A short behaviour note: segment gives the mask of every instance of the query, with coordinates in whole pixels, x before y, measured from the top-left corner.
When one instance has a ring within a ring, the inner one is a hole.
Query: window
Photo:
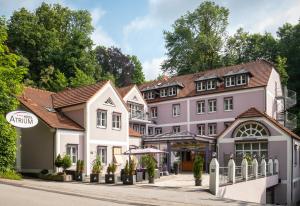
[[[208,135],[216,135],[217,133],[217,124],[215,123],[211,123],[213,124],[208,124]]]
[[[167,89],[165,88],[163,89],[161,89],[160,92],[160,97],[166,97],[167,95]]]
[[[148,135],[153,135],[153,127],[148,127]]]
[[[205,91],[206,89],[206,82],[205,81],[201,81],[196,83],[197,91]]]
[[[97,149],[97,154],[99,157],[101,161],[101,163],[106,164],[107,164],[107,147],[103,146],[98,146]]]
[[[155,133],[156,135],[161,134],[162,134],[162,128],[155,128]]]
[[[256,156],[259,160],[263,156],[267,158],[268,156],[268,143],[266,142],[248,142],[244,143],[237,143],[235,144],[235,148],[236,158],[240,160],[240,162],[242,161],[244,153],[245,154],[247,154],[251,156],[256,155]]]
[[[233,98],[231,97],[227,98],[224,98],[224,111],[232,111],[233,109]]]
[[[201,114],[205,113],[205,100],[200,100],[202,101],[197,101],[197,114]]]
[[[269,136],[269,132],[267,128],[265,126],[258,122],[252,121],[247,121],[239,126],[236,130],[234,134],[234,137],[258,137]]]
[[[139,125],[135,124],[133,124],[133,130],[138,131],[136,132],[140,132],[140,128]]]
[[[103,110],[97,110],[97,127],[104,128],[108,127],[107,126],[107,111]]]
[[[242,75],[238,75],[236,78],[236,85],[243,85],[247,83],[247,75],[245,74],[240,74]]]
[[[180,126],[173,126],[173,133],[179,133],[180,131]]]
[[[108,98],[105,102],[104,104],[110,106],[115,106],[115,105],[112,100],[111,98]]]
[[[180,114],[180,104],[175,104],[173,105],[172,106],[172,111],[173,117],[179,116]]]
[[[236,78],[235,76],[229,76],[231,77],[226,77],[225,80],[225,85],[226,87],[230,87],[235,86],[235,82]]]
[[[143,95],[145,99],[154,99],[154,92],[152,91],[147,91],[149,92],[144,92],[144,95]]]
[[[171,87],[167,90],[169,91],[169,96],[175,96],[177,92],[176,87]]]
[[[112,116],[112,128],[115,129],[121,129],[121,115],[120,113],[116,113],[114,112]]]
[[[157,107],[151,107],[151,117],[153,118],[157,118],[158,114],[157,111]]]
[[[211,90],[216,88],[216,80],[207,80],[207,90]]]
[[[198,126],[197,124],[198,131],[198,135],[205,135],[205,124],[199,124]]]
[[[216,112],[217,110],[217,100],[215,99],[210,99],[212,100],[208,100],[208,112]]]
[[[112,154],[115,155],[121,155],[122,153],[122,147],[116,146],[115,145],[112,149]]]
[[[144,125],[141,125],[140,128],[140,132],[143,136],[145,133],[146,129]]]
[[[78,155],[78,145],[70,144],[68,144],[67,147],[67,155],[69,155],[71,159],[72,163],[72,165],[75,165],[77,163]]]

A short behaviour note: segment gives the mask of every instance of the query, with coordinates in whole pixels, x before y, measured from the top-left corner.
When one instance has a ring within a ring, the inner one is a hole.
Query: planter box
[[[145,172],[141,171],[137,171],[139,172],[136,172],[136,182],[140,182],[143,181],[143,173]]]
[[[117,178],[116,174],[105,174],[105,183],[108,184],[116,184],[117,180]]]
[[[195,186],[202,186],[202,179],[195,179]]]
[[[39,174],[39,178],[42,179],[52,181],[67,182],[73,181],[72,180],[72,175],[68,175],[52,174]]]
[[[84,174],[82,173],[77,173],[76,171],[75,176],[75,180],[78,181],[84,181]]]
[[[90,182],[94,182],[99,183],[101,182],[101,174],[90,174]]]
[[[124,175],[123,178],[123,184],[126,185],[134,185],[136,182],[136,176],[134,175]]]

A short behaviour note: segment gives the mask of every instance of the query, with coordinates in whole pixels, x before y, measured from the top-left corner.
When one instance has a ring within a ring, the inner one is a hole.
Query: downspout
[[[294,140],[292,137],[292,160],[291,175],[291,205],[293,202],[293,189],[294,185],[293,180],[294,179],[293,175],[294,161]]]

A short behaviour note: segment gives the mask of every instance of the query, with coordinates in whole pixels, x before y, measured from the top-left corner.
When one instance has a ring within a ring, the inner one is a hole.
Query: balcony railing
[[[277,113],[277,120],[280,121],[284,122],[284,126],[291,130],[295,129],[297,126],[297,115],[294,114],[286,111],[285,112],[281,112]]]
[[[296,105],[297,103],[297,93],[295,91],[287,89],[287,87],[284,87],[283,90],[283,95],[281,95],[277,96],[277,99],[282,99],[284,101],[285,105],[285,109],[288,109]]]
[[[130,113],[130,119],[133,120],[142,120],[149,121],[149,118],[147,113],[141,111],[137,111],[137,112]]]

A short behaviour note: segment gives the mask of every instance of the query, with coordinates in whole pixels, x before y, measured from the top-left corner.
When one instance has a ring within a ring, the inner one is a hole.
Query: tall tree
[[[84,10],[72,10],[57,4],[51,5],[44,3],[33,12],[30,12],[24,8],[14,12],[10,19],[8,26],[8,35],[9,33],[8,43],[9,47],[28,59],[30,63],[30,76],[29,78],[35,82],[39,83],[41,73],[42,69],[52,66],[57,69],[69,78],[75,75],[76,68],[79,68],[90,76],[94,77],[97,66],[95,58],[91,52],[93,43],[90,37],[93,30],[91,23],[91,16],[89,12]]]
[[[95,83],[95,80],[91,77],[86,74],[81,70],[80,69],[76,69],[75,74],[75,76],[70,78],[70,86],[72,87],[76,87],[89,85]]]
[[[16,109],[18,105],[18,101],[15,97],[20,94],[22,90],[22,84],[23,78],[27,71],[27,69],[20,65],[20,59],[21,59],[18,55],[11,53],[5,43],[7,39],[7,35],[6,26],[3,19],[0,17],[0,172],[5,172],[5,171],[13,169],[15,161],[16,155],[16,146],[17,134],[15,128],[8,123],[5,118],[5,114],[11,111]]]
[[[228,24],[228,20],[229,10],[223,7],[218,6],[214,2],[204,1],[194,12],[190,12],[176,20],[172,27],[172,31],[165,31],[164,34],[166,44],[168,59],[162,64],[162,70],[165,72],[181,74],[192,73],[198,71],[212,68],[220,64],[220,57],[223,44],[226,33],[226,28]]]
[[[139,85],[145,82],[145,76],[143,72],[142,64],[141,63],[137,57],[138,56],[133,55],[131,56],[129,56],[129,57],[131,61],[134,65],[134,71],[132,77],[132,83]]]

